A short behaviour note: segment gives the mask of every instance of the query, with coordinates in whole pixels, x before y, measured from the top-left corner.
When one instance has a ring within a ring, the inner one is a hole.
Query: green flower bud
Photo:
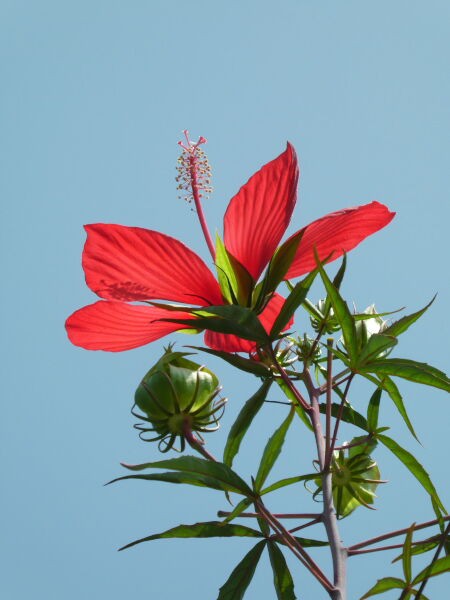
[[[376,496],[375,491],[378,485],[385,482],[380,479],[380,471],[376,462],[367,452],[377,445],[372,441],[368,441],[364,438],[354,438],[349,446],[359,442],[364,442],[360,445],[353,446],[348,449],[341,449],[334,452],[331,464],[333,501],[338,518],[343,518],[347,516],[360,506],[371,507]],[[315,484],[319,487],[314,494],[314,497],[322,491],[321,479],[317,479]]]
[[[314,340],[305,334],[297,339],[291,338],[290,339],[294,344],[294,348],[297,355],[300,360],[304,361],[308,360],[313,362],[319,359],[321,355],[321,347],[317,344],[315,348],[312,357],[311,355],[311,351],[313,348]]]
[[[387,326],[387,324],[377,313],[374,303],[364,310],[364,314],[371,314],[376,315],[372,318],[356,321],[355,326],[360,347],[364,346],[372,335],[382,333]]]
[[[139,424],[134,427],[140,431],[140,437],[145,441],[159,441],[159,449],[164,452],[172,448],[178,436],[180,440],[181,451],[184,450],[186,437],[191,436],[193,432],[205,432],[216,430],[218,426],[217,412],[223,412],[225,399],[215,400],[221,389],[216,375],[204,367],[186,358],[190,353],[172,352],[170,346],[163,356],[144,376],[135,393],[135,404],[144,414],[132,413],[152,426],[147,428]],[[150,432],[157,433],[156,437],[147,439],[146,435]]]
[[[333,309],[330,307],[327,308],[326,300],[320,300],[315,306],[317,312],[317,316],[310,316],[311,325],[316,332],[320,331],[326,334],[330,334],[334,333],[340,329],[340,325],[335,317]]]

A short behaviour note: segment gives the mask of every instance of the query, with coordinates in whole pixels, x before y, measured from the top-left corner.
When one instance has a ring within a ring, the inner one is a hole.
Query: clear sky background
[[[118,462],[158,460],[157,449],[138,440],[129,411],[136,383],[161,354],[162,343],[119,354],[84,351],[69,344],[62,323],[72,311],[96,299],[85,285],[80,262],[84,239],[83,224],[98,221],[149,227],[175,236],[209,259],[195,216],[177,195],[174,177],[181,129],[207,137],[216,190],[206,209],[211,229],[219,228],[229,199],[257,168],[280,153],[289,139],[296,147],[302,170],[299,199],[290,232],[330,211],[379,199],[399,213],[392,224],[351,253],[344,294],[361,309],[374,302],[380,310],[418,310],[438,291],[436,303],[417,325],[403,337],[397,355],[425,361],[445,370],[448,366],[449,113],[450,83],[448,75],[450,6],[447,0],[335,0],[243,1],[41,1],[0,0],[1,128],[2,395],[1,444],[2,469],[0,559],[2,597],[9,600],[59,600],[145,598],[211,600],[251,544],[248,540],[155,541],[119,554],[116,549],[131,540],[183,523],[214,519],[216,511],[227,507],[224,497],[217,493],[159,483],[125,482],[103,488],[103,483],[124,473]],[[414,451],[429,471],[445,503],[450,504],[448,462],[449,403],[443,392],[400,384],[423,445],[419,446],[385,400],[381,418],[403,445]],[[391,482],[379,490],[378,512],[361,509],[341,526],[346,543],[434,517],[429,502],[402,465],[378,449],[381,474]],[[210,451],[220,455],[229,427],[244,401],[256,389],[257,381],[209,357],[207,362],[219,375],[229,402],[221,431],[208,439]],[[381,576],[399,574],[385,554],[350,561],[350,600],[358,598]],[[272,426],[284,417],[272,404],[255,423],[237,464],[246,477],[253,473]],[[279,476],[311,471],[311,441],[301,428],[290,433]],[[264,557],[246,598],[274,599],[268,560]],[[312,507],[306,492],[300,487],[274,497],[272,508],[296,511]],[[308,575],[290,561],[296,576],[298,597],[308,600],[324,596]],[[447,576],[429,583],[428,596],[435,600],[446,598]],[[350,400],[358,407],[365,407],[369,392],[364,386]],[[193,340],[177,334],[170,339],[191,344]]]

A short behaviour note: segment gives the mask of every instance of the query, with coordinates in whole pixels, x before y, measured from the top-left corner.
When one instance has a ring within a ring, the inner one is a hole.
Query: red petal
[[[224,241],[227,249],[250,273],[257,280],[271,258],[288,226],[296,200],[296,193],[299,174],[295,149],[288,143],[286,151],[256,172],[231,200],[224,218]]]
[[[331,254],[330,262],[340,257],[343,253],[351,250],[367,237],[386,226],[396,214],[390,211],[386,206],[375,201],[368,204],[331,213],[311,223],[302,230],[304,232],[295,258],[287,274],[286,279],[293,278],[312,271],[316,266],[314,251],[315,248],[321,261],[325,260]]]
[[[213,349],[229,352],[241,352],[250,353],[254,351],[256,347],[255,343],[249,340],[245,340],[233,335],[216,333],[208,330],[205,334],[205,344]],[[259,316],[259,318],[266,331],[269,332],[273,325],[284,303],[285,299],[278,294],[274,295],[264,310]],[[292,318],[285,329],[287,329],[294,323]]]
[[[190,318],[189,313],[168,311],[154,307],[132,305],[120,302],[99,301],[73,313],[66,321],[66,328],[70,341],[75,345],[90,350],[102,350],[114,352],[127,350],[145,345],[181,328],[179,324],[163,322],[157,320],[163,318]]]
[[[217,305],[223,302],[218,284],[211,272],[199,256],[176,239],[158,232],[141,228],[107,224],[94,224],[85,226],[88,235],[83,253],[83,267],[85,272],[87,285],[99,296],[106,299],[125,301],[157,299],[177,301],[190,304]]]

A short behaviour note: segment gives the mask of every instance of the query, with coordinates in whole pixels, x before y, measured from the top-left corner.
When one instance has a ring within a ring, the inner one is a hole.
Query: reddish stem
[[[191,182],[192,194],[200,223],[208,248],[213,259],[215,262],[215,247],[206,222],[201,201],[197,176],[197,158],[194,153],[189,156],[189,170]]]

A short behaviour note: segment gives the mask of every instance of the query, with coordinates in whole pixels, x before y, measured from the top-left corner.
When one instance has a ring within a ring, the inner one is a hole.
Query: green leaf
[[[267,396],[271,384],[271,380],[266,380],[259,389],[244,405],[237,417],[230,430],[224,450],[223,458],[223,462],[231,468],[233,460],[239,450],[241,442],[254,418],[262,406]]]
[[[419,542],[414,545],[411,550],[411,555],[413,556],[423,554],[430,551],[434,549],[439,545],[439,541],[434,541],[430,542],[424,541],[423,542]],[[391,561],[393,563],[397,562],[403,558],[403,553],[402,553]]]
[[[294,407],[291,407],[288,415],[281,425],[270,438],[267,443],[263,453],[258,471],[255,480],[255,490],[260,491],[266,480],[272,468],[279,456],[284,443],[285,437],[293,418],[295,412]]]
[[[395,441],[391,438],[385,435],[377,434],[376,439],[385,445],[407,468],[418,481],[440,508],[445,512],[445,508],[442,503],[432,482],[428,474],[423,467],[412,454],[403,448]]]
[[[397,409],[413,437],[418,441],[419,441],[418,437],[410,420],[402,399],[400,392],[395,383],[389,376],[385,375],[386,376],[373,377],[367,374],[363,375],[378,386],[388,393],[389,396],[394,403]]]
[[[347,265],[347,255],[344,253],[340,267],[333,280],[333,284],[336,289],[339,291],[344,277]]]
[[[410,381],[438,388],[450,392],[450,381],[445,373],[427,364],[400,358],[383,358],[373,362],[368,366],[361,369],[361,373],[373,373],[381,377],[385,375],[400,377]]]
[[[262,534],[256,530],[242,525],[230,524],[225,524],[219,521],[211,521],[192,524],[193,525],[182,524],[161,533],[155,534],[139,539],[128,544],[118,550],[124,550],[140,543],[159,539],[174,538],[201,538],[224,537],[252,537],[261,538]]]
[[[299,417],[311,432],[313,429],[311,422],[305,410],[302,406],[298,404],[298,400],[290,387],[285,383],[281,377],[277,377],[275,380],[278,385],[285,395],[291,402],[295,409]]]
[[[263,550],[266,544],[265,539],[256,545],[241,561],[232,572],[225,584],[220,589],[219,595],[217,600],[242,600],[249,585],[252,579]]]
[[[253,493],[251,489],[230,467],[223,463],[215,462],[201,458],[186,455],[178,458],[169,459],[155,462],[151,462],[138,465],[122,465],[129,470],[138,471],[150,468],[159,469],[167,469],[181,472],[185,474],[193,474],[201,477],[204,476],[216,482],[220,489],[227,491],[239,493],[253,497]]]
[[[210,348],[194,346],[186,346],[189,348],[195,349],[218,357],[224,360],[233,366],[243,371],[251,373],[259,377],[266,377],[271,376],[271,371],[266,365],[260,362],[245,358],[237,354],[233,354],[228,352],[210,349]]]
[[[429,303],[422,309],[410,315],[405,316],[393,323],[389,326],[383,331],[384,334],[396,337],[403,333],[416,321],[424,314],[434,301],[436,297],[436,294]]]
[[[318,272],[317,269],[312,272],[305,278],[294,286],[293,290],[286,299],[281,310],[276,319],[271,329],[270,336],[272,338],[276,337],[287,325],[297,309],[305,300],[307,294]]]
[[[224,244],[219,235],[216,235],[216,258],[215,262],[217,269],[219,284],[224,297],[232,304],[239,304],[246,307],[250,301],[253,288],[255,283],[252,277],[242,264],[227,251]]]
[[[197,329],[204,329],[222,333],[236,335],[241,338],[251,340],[263,345],[270,342],[269,338],[264,328],[256,315],[251,309],[235,305],[222,305],[218,306],[211,306],[193,311],[194,319],[160,319],[161,321],[176,323]]]
[[[342,420],[346,422],[356,426],[368,432],[370,432],[366,419],[352,407],[348,405],[344,405],[342,413]],[[332,416],[336,418],[338,416],[340,409],[340,404],[332,403],[331,410]],[[326,414],[326,406],[323,402],[319,406],[320,411],[322,414]]]
[[[230,513],[223,521],[223,523],[229,523],[236,518],[240,516],[241,513],[253,503],[252,499],[248,498],[244,498],[244,499],[240,501]],[[221,516],[219,511],[218,517],[219,516]]]
[[[284,479],[278,481],[263,489],[260,493],[261,496],[274,491],[283,487],[289,486],[299,482],[306,481],[317,479],[318,474],[316,473],[309,474],[300,476],[295,476],[287,478],[282,478]]]
[[[144,474],[134,475],[128,475],[119,477],[112,480],[107,485],[120,481],[130,479],[149,481],[158,481],[179,484],[185,484],[219,490],[220,491],[231,492],[236,491],[225,484],[216,480],[217,479],[191,473],[173,472],[165,472],[161,473]]]
[[[413,581],[413,586],[421,582],[425,579],[431,577],[439,575],[446,572],[450,571],[450,556],[446,556],[440,558],[423,570],[415,577]]]
[[[320,547],[329,546],[329,543],[326,541],[317,540],[299,537],[298,536],[294,536],[296,540],[300,543],[303,548],[312,547]]]
[[[268,548],[270,560],[273,572],[275,590],[278,600],[296,600],[296,596],[294,590],[294,582],[283,554],[276,543],[269,541],[267,546]]]
[[[341,296],[338,290],[333,284],[326,273],[321,263],[319,266],[319,271],[324,284],[336,318],[341,327],[346,350],[349,355],[351,363],[357,359],[358,346],[357,339],[357,334],[354,319],[345,301]]]
[[[395,589],[404,589],[405,583],[401,579],[393,577],[386,577],[377,581],[377,582],[365,595],[360,598],[360,600],[364,600],[372,596],[378,595],[390,590]]]
[[[412,557],[411,553],[412,545],[412,539],[415,526],[414,522],[409,529],[405,537],[405,541],[403,545],[402,562],[403,573],[405,578],[405,582],[409,584],[411,582],[412,574],[412,566],[411,561]]]
[[[382,393],[382,388],[377,388],[373,394],[369,402],[367,413],[367,425],[369,432],[373,432],[377,429],[378,425],[379,406]]]

